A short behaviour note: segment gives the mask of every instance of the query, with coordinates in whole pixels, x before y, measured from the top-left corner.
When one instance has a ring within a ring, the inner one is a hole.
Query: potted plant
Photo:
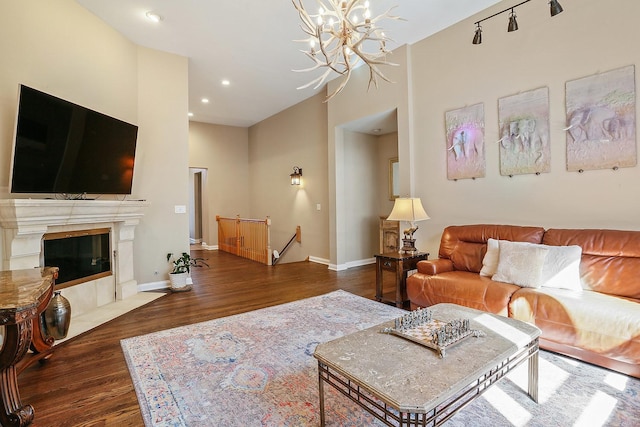
[[[187,280],[190,276],[191,267],[195,267],[210,266],[205,262],[204,258],[192,258],[189,253],[183,252],[180,257],[174,257],[173,253],[167,253],[167,261],[172,263],[172,270],[169,274],[170,281],[172,290],[190,290],[191,286],[187,286]]]

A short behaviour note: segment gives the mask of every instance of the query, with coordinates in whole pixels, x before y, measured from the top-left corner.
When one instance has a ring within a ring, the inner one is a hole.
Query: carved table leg
[[[20,426],[21,427],[26,426],[32,422],[34,417],[34,411],[32,406],[22,404],[19,393],[15,365],[26,353],[29,347],[32,331],[32,318],[16,324],[5,325],[5,330],[4,343],[0,355],[0,386],[2,405],[2,411],[0,411],[0,425],[8,427]]]

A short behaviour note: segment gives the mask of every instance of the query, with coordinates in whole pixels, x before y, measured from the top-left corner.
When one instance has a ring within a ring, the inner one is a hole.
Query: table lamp
[[[425,211],[422,205],[420,198],[396,198],[394,206],[391,213],[387,219],[393,221],[405,221],[410,222],[411,227],[403,231],[403,245],[399,252],[410,253],[417,252],[413,235],[418,228],[415,224],[415,222],[429,219],[430,218]]]

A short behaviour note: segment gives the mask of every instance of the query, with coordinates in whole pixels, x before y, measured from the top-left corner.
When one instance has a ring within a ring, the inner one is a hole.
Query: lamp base
[[[417,252],[417,250],[415,246],[415,239],[411,238],[402,238],[403,245],[401,249],[400,250],[401,253],[412,253]]]

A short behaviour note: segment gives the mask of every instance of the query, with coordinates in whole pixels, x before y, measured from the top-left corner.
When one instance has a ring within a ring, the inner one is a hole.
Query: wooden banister
[[[227,218],[216,216],[216,220],[218,224],[218,249],[245,258],[263,263],[270,266],[272,262],[271,252],[270,233],[271,220],[268,216],[265,220],[256,219],[250,219],[240,218],[239,215],[235,218]]]

